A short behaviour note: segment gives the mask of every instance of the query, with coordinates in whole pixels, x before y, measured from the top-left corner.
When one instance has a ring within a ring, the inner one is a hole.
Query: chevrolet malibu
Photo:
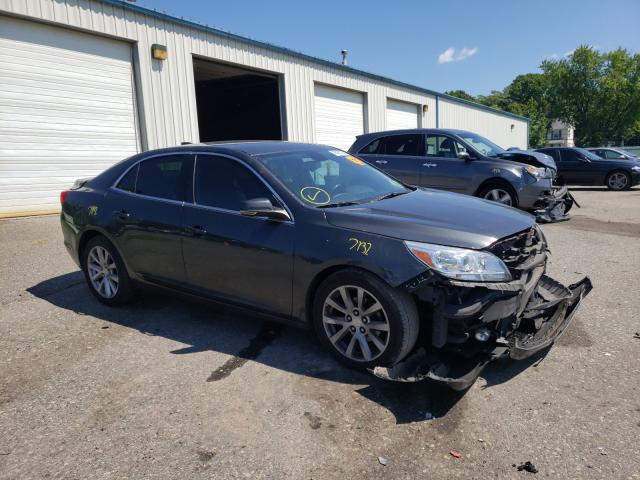
[[[92,179],[77,181],[73,188],[61,193],[61,221],[65,247],[84,273],[90,291],[102,304],[121,306],[134,297],[138,283],[179,291],[244,308],[278,320],[312,328],[323,345],[339,360],[350,367],[366,368],[381,377],[397,381],[438,380],[460,389],[470,386],[488,361],[500,356],[522,359],[551,345],[566,328],[581,300],[592,289],[588,277],[567,288],[545,275],[548,242],[530,215],[502,205],[468,196],[404,185],[355,156],[327,146],[279,142],[248,142],[185,146],[142,153],[125,160]]]

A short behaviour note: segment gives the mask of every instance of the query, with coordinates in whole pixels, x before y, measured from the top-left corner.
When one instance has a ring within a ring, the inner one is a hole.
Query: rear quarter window
[[[119,189],[130,192],[135,192],[137,176],[138,172],[139,164],[137,164],[127,172],[125,176],[119,182],[116,187]]]

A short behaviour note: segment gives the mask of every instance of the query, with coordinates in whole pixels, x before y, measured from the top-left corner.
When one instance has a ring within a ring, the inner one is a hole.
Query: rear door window
[[[376,139],[363,148],[361,149],[359,153],[364,154],[384,154],[384,137],[379,137],[381,138]]]
[[[386,137],[385,140],[384,152],[388,155],[395,155],[416,156],[423,155],[422,140],[422,135],[416,134],[410,134],[406,135],[395,135]]]
[[[126,173],[126,174],[120,181],[117,186],[119,189],[130,192],[135,192],[139,164],[137,164]]]
[[[171,155],[156,157],[142,161],[139,165],[135,192],[139,194],[164,199],[179,201],[191,201],[191,179],[193,175],[193,156],[181,154],[179,155]]]

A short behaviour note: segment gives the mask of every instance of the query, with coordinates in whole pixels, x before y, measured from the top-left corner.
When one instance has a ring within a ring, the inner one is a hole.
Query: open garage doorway
[[[194,73],[200,142],[231,140],[283,140],[283,134],[279,77],[231,65],[194,58]]]

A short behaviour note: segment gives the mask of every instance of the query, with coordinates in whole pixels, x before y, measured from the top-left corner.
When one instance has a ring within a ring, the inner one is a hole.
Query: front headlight
[[[507,267],[499,258],[489,252],[466,249],[409,241],[404,241],[405,245],[416,258],[430,268],[449,278],[466,281],[490,282],[511,280],[511,276]]]
[[[630,168],[632,169],[631,170],[635,171],[636,172],[640,172],[640,166],[634,166]]]
[[[553,178],[553,170],[549,168],[539,168],[532,166],[528,165],[524,167],[525,171],[536,179],[540,179]]]

